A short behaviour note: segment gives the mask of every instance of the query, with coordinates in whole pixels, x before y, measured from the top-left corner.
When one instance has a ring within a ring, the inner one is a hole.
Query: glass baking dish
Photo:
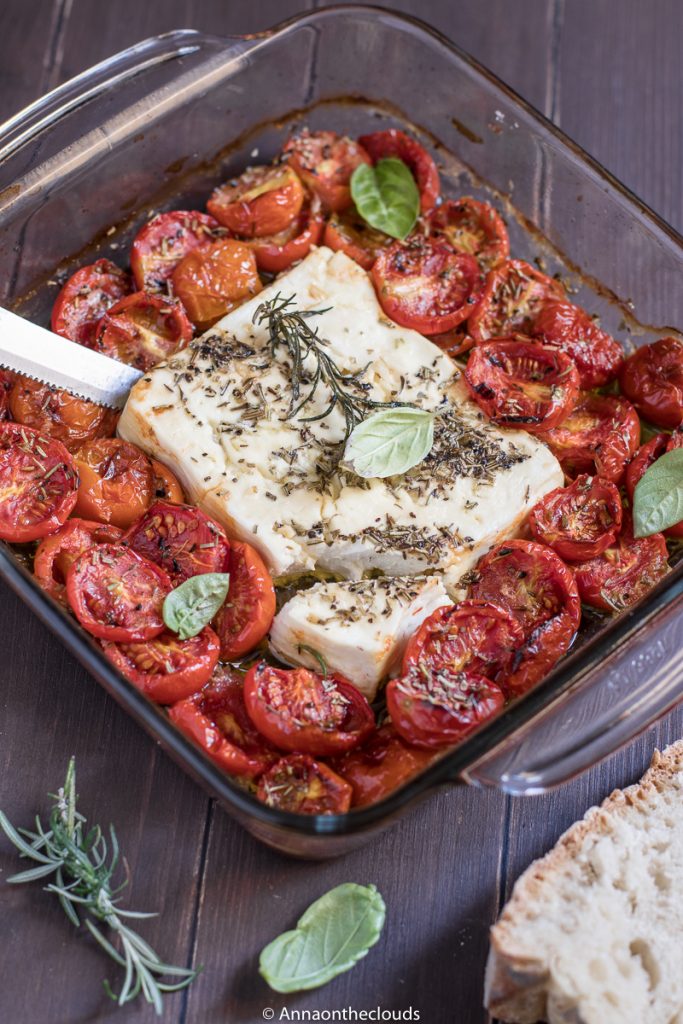
[[[630,346],[643,344],[683,323],[683,240],[555,127],[453,44],[420,22],[378,8],[343,5],[304,15],[257,36],[224,39],[182,30],[147,40],[90,69],[23,111],[0,128],[0,303],[44,324],[63,275],[101,255],[115,259],[151,210],[203,203],[215,182],[256,159],[270,159],[293,124],[302,123],[360,135],[382,124],[408,127],[432,150],[440,166],[446,193],[485,195],[505,211],[514,253],[562,275],[575,297]],[[0,575],[142,726],[246,828],[265,843],[294,855],[319,858],[337,855],[366,841],[436,787],[458,781],[497,786],[513,793],[536,793],[564,781],[627,742],[679,701],[683,668],[683,567],[679,564],[643,601],[614,620],[592,619],[575,648],[537,688],[383,803],[339,816],[302,817],[269,809],[226,776],[171,726],[170,721],[111,666],[88,636],[36,586],[17,552],[0,547]]]

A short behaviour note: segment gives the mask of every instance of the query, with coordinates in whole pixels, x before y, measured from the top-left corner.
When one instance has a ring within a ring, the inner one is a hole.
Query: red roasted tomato
[[[614,544],[597,557],[575,566],[576,580],[582,600],[587,604],[604,611],[620,611],[630,606],[646,595],[653,586],[666,575],[669,569],[666,542],[661,532],[642,538],[634,538],[630,516],[625,516],[623,529]]]
[[[171,704],[188,697],[197,691],[210,679],[218,660],[219,652],[218,638],[208,626],[197,635],[183,640],[173,633],[166,631],[155,637],[141,642],[117,643],[103,641],[102,645],[105,655],[137,688],[153,701],[162,704]]]
[[[610,481],[619,482],[624,472],[627,463],[638,447],[640,435],[640,422],[634,408],[626,399],[583,393],[574,409],[562,423],[542,435],[542,439],[547,443],[569,476],[573,476],[579,473],[594,473]]]
[[[103,544],[85,550],[72,565],[67,574],[67,596],[69,604],[83,627],[98,638],[127,643],[153,639],[163,632],[162,605],[171,588],[171,580],[162,569],[123,545]]]
[[[582,389],[588,390],[605,385],[615,378],[624,359],[623,347],[610,335],[601,329],[583,309],[568,302],[552,301],[544,304],[535,320],[533,327],[534,334],[545,344],[558,348],[572,359],[578,370]]]
[[[129,529],[123,541],[139,554],[164,568],[176,585],[193,576],[210,572],[227,573],[230,559],[230,545],[222,528],[198,508],[191,506],[174,504],[164,501],[155,501]]]
[[[517,333],[528,334],[532,333],[538,316],[546,303],[554,299],[564,299],[564,290],[558,282],[521,260],[506,260],[487,274],[481,301],[468,320],[468,328],[471,335],[478,343],[493,338],[510,336]]]
[[[396,157],[406,163],[415,178],[420,194],[422,213],[428,213],[433,209],[440,194],[440,184],[438,171],[432,157],[418,141],[396,128],[372,133],[359,138],[359,142],[375,165],[381,158]]]
[[[173,292],[181,301],[191,321],[201,330],[205,330],[230,311],[259,292],[262,286],[257,270],[254,252],[246,243],[232,239],[223,239],[206,248],[192,250],[178,265],[172,275]]]
[[[277,234],[255,240],[249,243],[254,253],[257,265],[261,270],[271,273],[279,273],[307,256],[313,246],[319,244],[323,236],[324,222],[319,201],[315,198],[306,202],[297,216],[287,228]]]
[[[622,391],[633,403],[640,414],[647,420],[660,427],[676,429],[683,421],[683,342],[673,337],[668,337],[641,348],[627,359],[619,372],[619,381]]]
[[[374,715],[365,697],[348,681],[337,675],[323,676],[305,668],[283,669],[275,668],[262,661],[253,666],[246,675],[244,686],[245,703],[250,717],[259,732],[278,748],[318,756],[325,756],[344,752],[361,743],[374,729]]]
[[[200,746],[216,764],[231,775],[256,778],[282,756],[257,731],[247,713],[244,701],[242,678],[231,669],[218,666],[211,679],[202,690],[174,704],[169,711],[169,717],[182,732]]]
[[[111,357],[145,371],[186,346],[193,333],[192,326],[180,304],[173,299],[140,291],[126,297],[110,308],[101,319],[96,338],[92,347]]]
[[[389,721],[374,731],[363,745],[333,760],[332,765],[335,771],[351,784],[353,791],[351,803],[356,808],[379,802],[424,770],[438,757],[438,752],[419,748],[406,744]]]
[[[207,203],[208,212],[231,231],[244,238],[271,236],[285,230],[298,215],[304,202],[305,194],[301,180],[291,167],[285,165],[250,167],[238,178],[228,182],[216,189]]]
[[[519,696],[527,692],[542,680],[551,670],[564,653],[568,650],[576,634],[577,626],[574,618],[570,612],[564,612],[543,622],[532,631],[524,644],[518,652],[512,670],[505,679],[505,690],[510,697]]]
[[[622,506],[619,491],[615,484],[603,479],[581,474],[569,486],[557,488],[545,496],[529,513],[529,526],[535,539],[548,545],[562,558],[571,562],[583,561],[599,555],[613,543],[621,527],[622,519]]]
[[[351,199],[349,183],[354,170],[362,163],[369,164],[371,159],[360,144],[345,136],[340,136],[332,131],[320,131],[311,133],[307,128],[289,138],[283,149],[283,157],[299,176],[306,187],[318,197],[327,211],[341,211],[350,205]]]
[[[61,442],[43,435],[28,427],[9,422],[0,422],[0,539],[15,543],[25,543],[39,539],[57,530],[67,518],[74,508],[78,485],[78,476],[72,457]]]
[[[665,434],[658,434],[640,447],[627,467],[625,481],[626,489],[631,505],[633,504],[635,489],[638,482],[644,474],[657,459],[667,451],[683,446],[683,433],[676,431],[671,435]],[[683,538],[683,520],[663,532],[666,536],[674,538]]]
[[[85,519],[111,524],[126,530],[148,508],[154,493],[155,479],[151,461],[135,445],[117,438],[95,439],[85,444],[76,454],[75,461],[80,480],[75,510],[75,514]]]
[[[84,551],[101,543],[117,543],[122,536],[122,531],[113,526],[72,517],[62,527],[42,540],[35,553],[33,567],[35,576],[41,587],[60,603],[66,604],[66,579],[69,569],[78,556]]]
[[[225,660],[234,660],[254,649],[266,635],[272,623],[276,608],[275,592],[269,572],[257,551],[248,544],[233,540],[230,544],[230,558],[229,562],[230,582],[228,597],[215,619],[214,626],[220,638],[221,646],[221,657]]]
[[[493,206],[470,197],[463,197],[455,201],[447,200],[435,209],[430,216],[430,227],[435,234],[442,235],[456,251],[468,253],[476,258],[484,274],[509,257],[509,240],[507,230],[501,217]]]
[[[478,345],[471,352],[464,375],[465,381],[473,398],[491,420],[498,425],[508,427],[521,427],[532,433],[550,429],[565,419],[577,402],[579,394],[579,377],[576,368],[569,357],[560,351],[526,341],[502,339]]]
[[[215,230],[220,226],[212,216],[196,211],[176,210],[158,214],[153,217],[140,229],[132,245],[130,261],[137,288],[141,291],[153,292],[163,290],[179,262],[192,250],[205,247],[215,241]]]
[[[107,259],[99,259],[93,264],[81,268],[69,278],[60,291],[53,306],[50,329],[55,333],[86,346],[93,346],[99,323],[105,312],[132,291],[132,282],[129,275]]]
[[[350,784],[341,778],[326,765],[306,755],[292,754],[281,759],[260,777],[257,792],[257,799],[273,808],[291,813],[306,814],[340,814],[348,811],[351,803],[352,788]]]
[[[360,216],[353,205],[342,213],[333,214],[326,223],[324,234],[324,244],[335,251],[342,251],[367,271],[371,269],[379,253],[390,246],[394,240],[389,236],[369,226]]]
[[[60,441],[72,452],[77,450],[87,441],[93,438],[111,436],[114,432],[117,416],[112,410],[78,398],[65,391],[44,384],[27,377],[17,376],[9,394],[9,407],[14,420]]]
[[[379,300],[387,316],[404,327],[412,328],[426,335],[452,330],[465,320],[479,301],[481,286],[481,273],[474,257],[456,252],[446,243],[440,240],[414,236],[403,242],[398,241],[379,253],[371,272]]]

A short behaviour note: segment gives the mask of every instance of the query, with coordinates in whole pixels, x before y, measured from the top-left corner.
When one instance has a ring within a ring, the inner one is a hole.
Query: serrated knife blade
[[[98,404],[117,409],[123,408],[131,388],[142,375],[141,371],[53,333],[5,309],[0,306],[0,365]]]

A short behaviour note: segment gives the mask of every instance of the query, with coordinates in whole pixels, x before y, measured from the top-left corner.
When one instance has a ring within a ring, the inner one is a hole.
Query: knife
[[[51,332],[5,309],[0,306],[0,366],[20,373],[97,404],[117,409],[123,408],[131,388],[142,375],[142,371]]]

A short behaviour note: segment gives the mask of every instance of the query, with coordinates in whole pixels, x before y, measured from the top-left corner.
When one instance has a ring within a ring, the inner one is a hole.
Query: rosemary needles
[[[38,866],[10,877],[7,882],[17,884],[53,876],[45,890],[55,894],[70,921],[77,927],[83,922],[92,935],[112,959],[126,971],[119,995],[112,992],[108,982],[104,981],[105,991],[122,1006],[141,994],[153,1005],[158,1015],[162,1014],[162,994],[185,988],[196,976],[196,971],[165,964],[148,944],[125,923],[125,919],[139,919],[157,916],[153,914],[123,910],[118,907],[119,895],[127,881],[116,886],[111,882],[120,856],[114,828],[110,826],[108,843],[100,827],[96,825],[86,830],[86,819],[76,809],[75,760],[71,758],[64,785],[55,796],[47,831],[37,816],[35,832],[25,829],[15,829],[0,810],[0,827],[22,856],[37,862]],[[117,947],[105,935],[96,922],[106,925]],[[182,979],[172,983],[159,980],[164,976]]]

